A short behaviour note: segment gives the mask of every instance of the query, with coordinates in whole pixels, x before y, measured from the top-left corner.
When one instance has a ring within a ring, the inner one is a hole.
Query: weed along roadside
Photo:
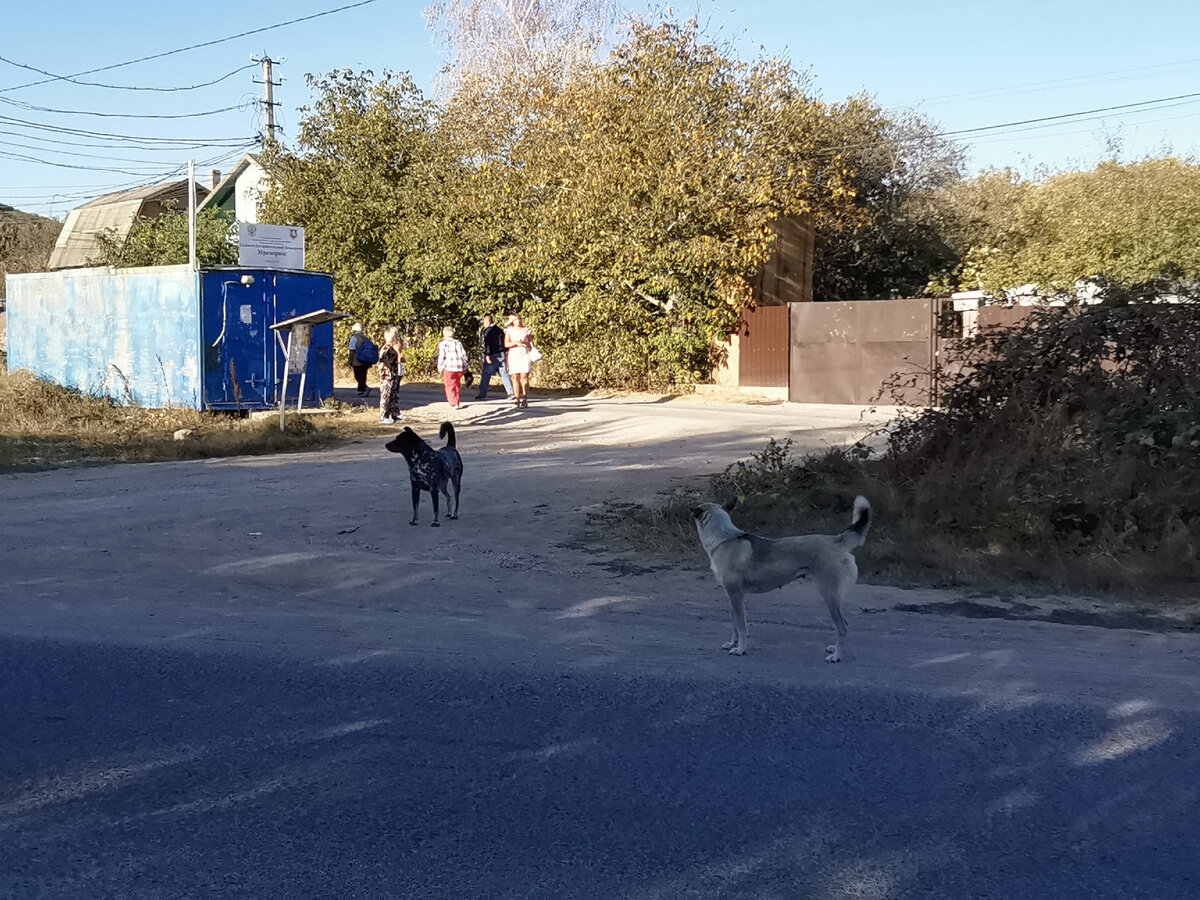
[[[321,407],[287,412],[282,430],[277,410],[256,413],[212,412],[176,407],[157,409],[136,407],[121,399],[94,395],[36,378],[27,371],[0,374],[0,472],[38,471],[66,466],[213,458],[320,450],[351,441],[381,438],[390,433],[380,427],[375,397],[366,401],[354,398],[352,388],[339,388]],[[456,416],[441,401],[441,385],[411,381],[400,388],[406,423],[434,428],[447,417],[469,422],[499,410],[499,405],[473,404]]]
[[[282,433],[275,415],[243,417],[181,408],[150,409],[126,406],[110,398],[93,396],[41,380],[24,371],[0,376],[0,471],[29,471],[69,465],[121,462],[143,462],[258,454],[317,449],[338,442],[354,432],[354,426],[342,425],[340,412],[289,414]]]
[[[872,441],[816,454],[794,454],[789,443],[772,440],[746,460],[734,463],[707,482],[673,490],[658,504],[618,512],[604,528],[610,539],[637,547],[639,536],[652,530],[667,558],[695,553],[689,509],[701,493],[707,499],[742,498],[740,526],[773,537],[836,527],[857,493],[870,499],[876,516],[871,541],[858,553],[870,578],[889,584],[1099,595],[1105,600],[1127,598],[1181,614],[1174,627],[1198,628],[1200,515],[1200,431],[1195,412],[1200,405],[1200,383],[1195,374],[1196,347],[1200,346],[1200,292],[1180,288],[1163,303],[1161,285],[1129,287],[1109,284],[1092,304],[1036,307],[1020,327],[982,332],[955,349],[962,368],[942,373],[941,406],[903,409]]]

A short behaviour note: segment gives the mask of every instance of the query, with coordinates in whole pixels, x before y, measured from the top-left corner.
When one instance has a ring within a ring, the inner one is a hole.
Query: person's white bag
[[[535,346],[531,345],[528,356],[530,362],[536,362],[542,359],[542,354]]]

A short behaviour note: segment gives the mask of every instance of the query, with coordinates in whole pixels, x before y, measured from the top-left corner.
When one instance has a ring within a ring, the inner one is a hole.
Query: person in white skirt
[[[507,350],[507,368],[513,383],[515,407],[526,408],[528,404],[529,377],[531,372],[533,360],[531,356],[533,350],[531,329],[524,325],[520,315],[511,315],[507,321],[507,326],[504,333],[504,345]]]

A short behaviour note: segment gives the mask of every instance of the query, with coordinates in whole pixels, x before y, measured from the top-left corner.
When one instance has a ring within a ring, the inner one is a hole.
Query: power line
[[[177,119],[198,118],[216,115],[240,109],[242,105],[236,105],[214,110],[193,113],[179,114],[131,114],[111,113],[83,110],[68,110],[44,107],[15,100],[8,98],[0,97],[0,102],[26,110],[45,113],[65,115],[79,115],[108,118],[153,119]]]
[[[59,75],[36,67],[16,62],[0,55],[0,62],[19,68],[49,76],[49,80],[60,80],[83,86],[95,87],[113,90],[152,92],[180,92],[196,90],[217,84],[250,68],[254,68],[254,64],[248,64],[210,81],[188,86],[162,87],[127,85],[117,85],[98,82],[81,81],[70,76]],[[5,90],[15,90],[15,88]]]
[[[86,171],[109,172],[134,176],[138,176],[144,173],[123,168],[81,165],[55,162],[24,155],[0,151],[0,158],[24,162],[29,162],[61,168]]]
[[[184,47],[145,56],[136,59],[74,73],[68,76],[57,76],[0,89],[1,94],[58,80],[68,80],[88,75],[119,68],[207,47],[315,19],[378,2],[378,0],[359,0],[357,2],[279,23]]]
[[[940,137],[951,137],[1017,127],[1094,115],[1101,113],[1135,109],[1182,101],[1190,101],[1200,98],[1200,91],[1175,96],[1080,111],[973,128],[941,132]]]
[[[165,170],[160,168],[151,173],[142,174],[123,170],[81,166],[61,166],[67,168],[100,171],[111,171],[136,177],[134,181],[84,186],[68,190],[32,195],[11,195],[5,192],[5,196],[14,199],[19,196],[26,200],[44,200],[39,208],[55,205],[89,200],[112,193],[178,178],[186,172],[186,162]],[[238,158],[255,147],[257,143],[247,143],[240,148],[196,162],[197,168],[208,168]]]
[[[99,132],[27,122],[9,117],[0,115],[0,124],[31,129],[72,136],[97,138],[118,141],[133,141],[164,146],[175,146],[182,149],[183,145],[216,146],[228,145],[233,142],[242,142],[247,139],[243,137],[213,139],[205,138],[159,138],[151,136],[138,136]]]
[[[1167,70],[1183,67],[1190,68],[1200,64],[1200,58],[1146,66],[1113,70],[1085,75],[1035,82],[922,98],[920,103],[937,103],[1030,93],[1062,87],[1084,84],[1097,84],[1127,79],[1109,77],[1129,75],[1144,77],[1152,77],[1163,73]]]
[[[1072,125],[1106,118],[1103,114],[1126,111],[1138,111],[1147,112],[1159,109],[1167,109],[1200,101],[1200,91],[1187,94],[1047,116],[971,128],[937,132],[914,139],[920,141],[928,137],[939,138],[953,138],[973,135],[976,143],[986,143],[1006,130],[1017,134],[1053,127],[1057,124]],[[861,143],[837,145],[821,148],[820,153],[829,154],[852,150],[867,150],[894,145],[896,141],[880,140]]]
[[[6,135],[12,137],[20,137],[26,141],[34,141],[44,144],[48,144],[95,149],[110,149],[159,151],[168,150],[175,152],[191,149],[195,150],[208,149],[215,145],[208,140],[191,144],[183,144],[164,146],[152,144],[144,145],[133,139],[115,143],[106,142],[68,141],[15,131],[0,128],[0,135]],[[217,142],[216,146],[220,146],[224,142]]]
[[[10,141],[0,140],[0,145],[16,147],[22,150],[56,154],[74,157],[105,160],[113,162],[119,162],[138,163],[150,165],[156,165],[156,160],[122,157],[57,149],[58,148],[31,148],[26,144]]]

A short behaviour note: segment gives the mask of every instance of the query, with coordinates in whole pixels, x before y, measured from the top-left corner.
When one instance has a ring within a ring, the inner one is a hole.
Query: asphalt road
[[[1200,897],[1200,664],[1198,636],[918,615],[894,610],[935,596],[865,585],[852,612],[847,661],[835,667],[821,662],[829,624],[814,598],[770,594],[751,605],[752,653],[738,659],[719,652],[728,616],[703,568],[624,570],[569,544],[570,527],[597,501],[645,494],[668,481],[720,467],[773,432],[815,445],[854,434],[856,418],[823,409],[565,401],[524,418],[468,410],[460,426],[470,485],[458,523],[408,529],[405,478],[373,441],[318,455],[58,471],[0,478],[0,897],[1113,897]]]

